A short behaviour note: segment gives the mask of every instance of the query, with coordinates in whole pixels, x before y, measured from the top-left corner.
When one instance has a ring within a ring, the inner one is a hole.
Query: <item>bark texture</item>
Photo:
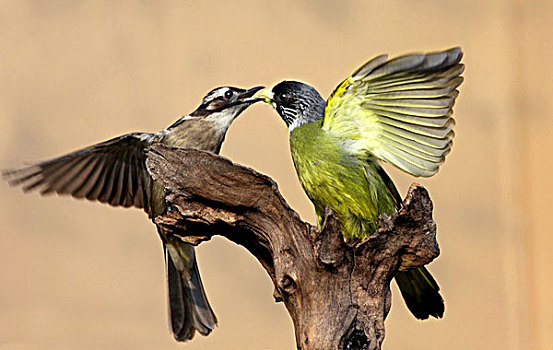
[[[270,276],[275,285],[274,300],[283,301],[294,323],[297,346],[301,350],[341,349],[380,349],[385,335],[384,321],[391,306],[390,282],[397,271],[418,267],[430,262],[440,254],[436,238],[436,226],[432,218],[432,203],[426,190],[416,183],[411,186],[403,204],[403,209],[391,217],[383,215],[380,220],[379,229],[364,242],[351,246],[344,243],[337,220],[328,209],[326,219],[321,230],[301,220],[298,214],[290,208],[279,192],[276,183],[268,177],[209,152],[185,149],[174,149],[159,145],[153,147],[148,156],[147,165],[151,175],[165,186],[169,210],[154,220],[167,231],[190,243],[198,244],[218,234],[248,249],[259,261]]]

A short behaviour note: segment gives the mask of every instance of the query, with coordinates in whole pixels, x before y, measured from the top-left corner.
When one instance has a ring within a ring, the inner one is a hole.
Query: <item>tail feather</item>
[[[395,278],[406,304],[408,308],[415,317],[422,320],[426,319],[430,316],[437,318],[442,318],[445,308],[443,299],[439,292],[440,288],[430,273],[425,267],[396,273]]]
[[[209,334],[217,324],[216,316],[210,306],[201,281],[193,247],[189,246],[184,249],[168,249],[164,246],[167,272],[170,326],[176,340],[180,341],[184,341],[192,339],[196,330],[204,336]],[[182,256],[174,253],[187,251],[187,256]],[[184,241],[177,244],[187,245]]]
[[[169,257],[166,249],[165,252],[165,256],[167,275],[169,312],[170,326],[176,340],[181,341],[189,340],[193,338],[195,329],[192,325],[192,317],[186,316],[192,314],[192,310],[189,304],[185,302],[187,298],[186,293],[183,287],[183,280],[176,268],[170,256]]]
[[[194,327],[203,335],[208,335],[217,324],[217,319],[208,301],[199,272],[196,260],[194,255],[193,260],[193,265],[190,272],[190,279],[185,281],[186,288],[189,292],[190,299],[194,309],[193,318],[194,316]]]

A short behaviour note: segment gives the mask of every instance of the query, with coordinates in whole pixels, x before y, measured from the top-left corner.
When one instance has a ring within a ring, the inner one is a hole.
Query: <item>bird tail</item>
[[[208,302],[199,273],[193,245],[182,242],[180,239],[176,238],[169,242],[165,241],[164,248],[167,276],[168,290],[169,314],[170,326],[174,336],[177,341],[184,341],[192,339],[196,330],[204,336],[209,334],[217,324],[217,320],[215,315]]]
[[[422,320],[426,319],[430,316],[437,318],[442,318],[445,308],[443,299],[439,292],[440,288],[430,273],[425,267],[416,269],[397,272],[395,278],[406,304],[408,308],[415,317]]]

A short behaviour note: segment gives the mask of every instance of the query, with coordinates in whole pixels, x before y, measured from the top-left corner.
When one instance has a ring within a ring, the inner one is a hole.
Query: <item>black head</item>
[[[273,87],[269,96],[265,96],[270,100],[270,102],[290,129],[290,131],[297,127],[306,123],[316,121],[324,116],[325,101],[314,88],[306,84],[295,81],[283,81]]]
[[[239,113],[248,106],[263,99],[256,97],[252,97],[255,93],[264,87],[255,87],[247,90],[235,87],[224,86],[216,88],[207,93],[200,105],[192,115],[197,116],[207,116],[217,112],[226,111],[230,113]]]

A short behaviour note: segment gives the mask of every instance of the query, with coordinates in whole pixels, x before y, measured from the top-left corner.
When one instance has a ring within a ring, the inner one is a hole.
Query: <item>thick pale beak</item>
[[[268,88],[264,88],[262,89],[261,89],[253,96],[261,99],[266,103],[272,104],[273,94],[272,89]]]
[[[251,97],[255,95],[256,93],[264,88],[263,86],[258,86],[249,89],[242,93],[237,97],[237,101],[240,101],[244,103],[248,102],[252,102],[250,103],[261,101],[262,99],[258,97],[250,98]]]

